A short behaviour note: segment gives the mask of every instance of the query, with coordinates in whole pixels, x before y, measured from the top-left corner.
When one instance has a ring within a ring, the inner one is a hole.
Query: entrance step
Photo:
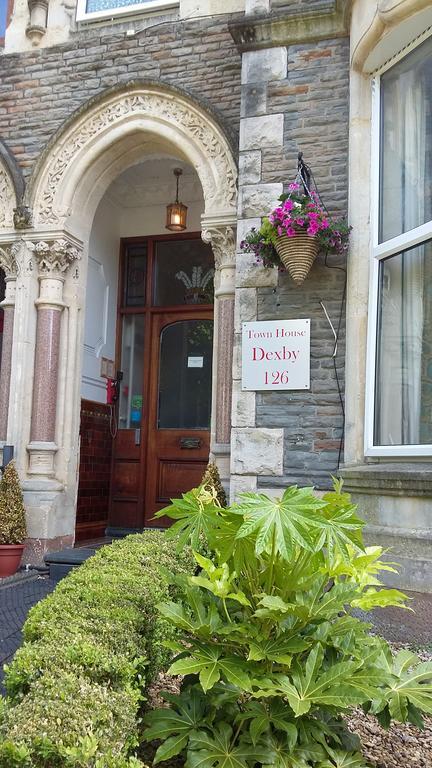
[[[89,558],[94,555],[96,550],[93,548],[78,548],[76,549],[65,549],[60,551],[47,553],[44,557],[44,561],[49,569],[49,579],[58,582],[73,569],[79,566]]]

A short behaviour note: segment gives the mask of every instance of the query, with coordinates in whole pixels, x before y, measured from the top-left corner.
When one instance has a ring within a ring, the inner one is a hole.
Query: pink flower
[[[282,236],[283,232],[283,228],[280,226],[278,226],[277,231],[279,236]]]
[[[284,211],[290,211],[293,209],[294,205],[292,200],[288,198],[284,203],[283,207],[284,209]]]
[[[297,191],[300,189],[300,185],[294,182],[290,184],[289,183],[288,190],[291,191]]]
[[[327,219],[322,219],[321,224],[321,228],[324,229],[328,228],[329,227],[329,223]]]

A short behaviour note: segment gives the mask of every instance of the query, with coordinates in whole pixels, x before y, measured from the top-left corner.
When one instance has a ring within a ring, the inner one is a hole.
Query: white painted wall
[[[105,402],[105,382],[100,376],[100,363],[101,357],[115,358],[116,311],[119,249],[119,219],[118,212],[106,195],[97,209],[89,244],[89,252],[84,339],[84,352],[81,394],[83,398],[99,402]]]

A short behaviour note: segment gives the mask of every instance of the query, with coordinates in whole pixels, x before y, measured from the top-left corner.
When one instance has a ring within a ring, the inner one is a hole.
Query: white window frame
[[[365,425],[364,450],[365,456],[382,457],[419,457],[432,456],[432,444],[424,445],[408,445],[380,446],[374,444],[375,388],[377,349],[377,324],[378,316],[379,272],[380,263],[383,259],[422,243],[432,238],[432,220],[380,244],[378,239],[379,226],[380,138],[380,89],[381,75],[416,48],[427,39],[432,37],[431,30],[427,31],[375,72],[372,81],[371,151],[371,245],[368,322],[366,367],[365,410]]]
[[[95,12],[87,12],[87,0],[77,0],[77,6],[76,21],[94,21],[121,16],[125,16],[145,12],[151,12],[157,10],[167,9],[179,6],[179,0],[150,0],[150,2],[141,2],[127,6],[123,6],[116,8],[106,9]]]

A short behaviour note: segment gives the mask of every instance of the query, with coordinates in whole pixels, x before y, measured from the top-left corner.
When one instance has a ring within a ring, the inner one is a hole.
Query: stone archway
[[[33,209],[34,226],[38,228],[73,229],[75,234],[85,229],[84,223],[78,224],[74,218],[74,208],[84,203],[87,218],[91,220],[97,203],[110,182],[118,173],[118,169],[134,162],[135,156],[139,158],[146,136],[173,148],[195,168],[202,186],[205,204],[205,217],[234,221],[236,206],[236,168],[230,144],[214,117],[178,90],[151,83],[146,84],[134,82],[120,89],[114,89],[90,103],[87,109],[82,109],[56,136],[47,148],[36,167],[27,194],[27,202]]]
[[[34,281],[38,276],[39,294],[35,302],[37,319],[34,335],[35,345],[31,420],[28,426],[26,501],[36,522],[38,508],[43,508],[44,528],[37,536],[45,541],[42,549],[70,542],[73,536],[79,438],[81,355],[86,285],[88,239],[97,205],[112,181],[126,168],[140,161],[143,156],[156,148],[183,159],[194,167],[202,186],[205,210],[202,219],[202,236],[213,248],[215,259],[215,346],[211,449],[225,477],[229,477],[229,452],[231,417],[231,381],[234,314],[235,236],[236,206],[236,166],[229,140],[215,117],[179,90],[156,83],[134,82],[106,92],[74,114],[53,138],[36,165],[25,196],[25,203],[33,212],[33,230],[24,244],[34,265]],[[48,358],[56,362],[55,370],[45,365]]]

